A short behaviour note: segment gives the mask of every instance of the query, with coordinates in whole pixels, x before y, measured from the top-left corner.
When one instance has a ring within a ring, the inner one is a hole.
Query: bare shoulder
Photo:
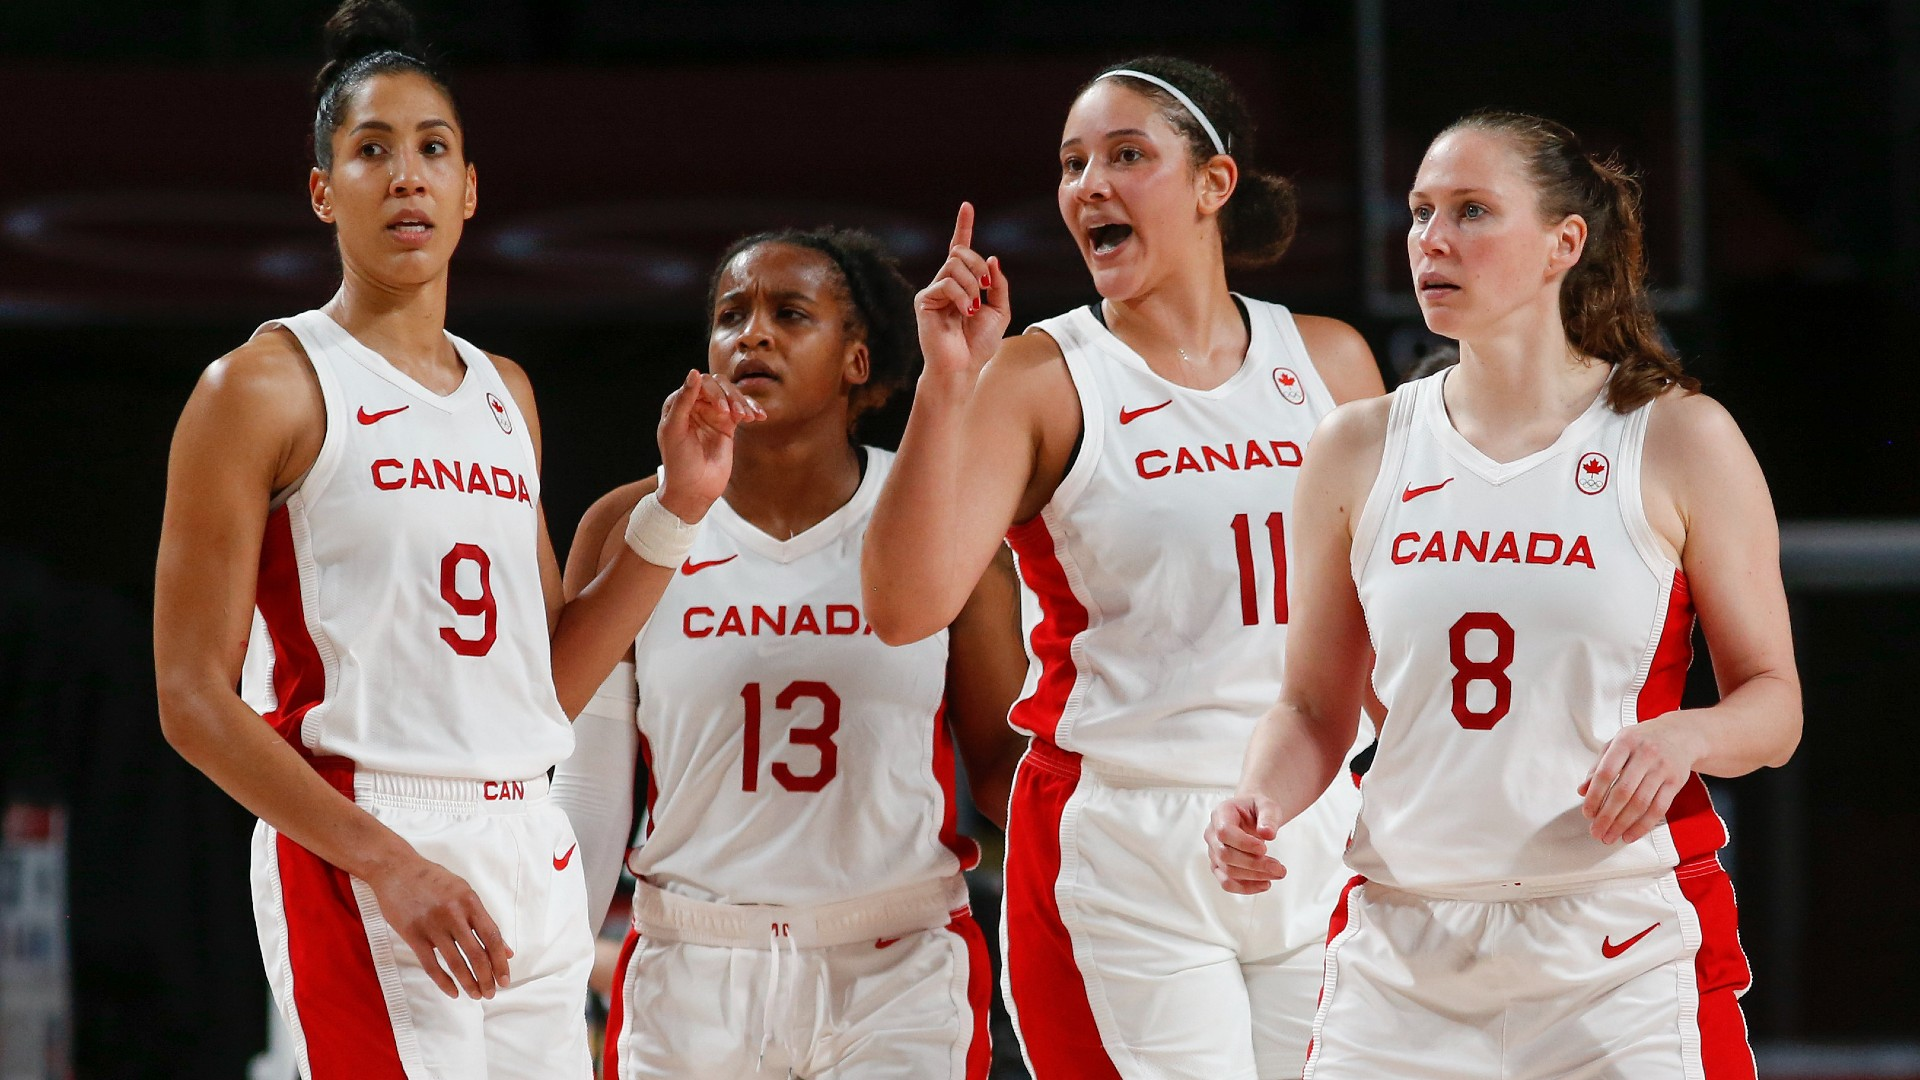
[[[987,372],[997,372],[1001,377],[1023,379],[1044,378],[1053,371],[1065,376],[1065,359],[1061,348],[1052,336],[1042,331],[1030,331],[1004,340],[983,371],[983,379]]]
[[[252,339],[217,359],[204,370],[200,382],[201,387],[220,398],[253,407],[269,407],[280,402],[296,407],[308,401],[318,404],[321,399],[318,379],[299,342],[289,330],[275,328]]]
[[[576,529],[569,552],[564,582],[568,595],[575,595],[589,583],[618,549],[608,550],[617,536],[624,544],[624,524],[640,500],[657,488],[657,476],[649,476],[640,480],[621,485],[597,499],[583,515]]]
[[[1294,321],[1316,370],[1338,403],[1382,395],[1385,389],[1374,355],[1364,336],[1349,324],[1341,320],[1325,316],[1295,315]]]
[[[1377,458],[1384,447],[1391,411],[1391,398],[1382,395],[1357,399],[1338,406],[1323,419],[1316,428],[1310,445],[1313,452],[1329,457],[1370,456]]]
[[[1725,461],[1728,454],[1751,458],[1751,451],[1735,419],[1723,405],[1706,394],[1671,387],[1657,399],[1648,418],[1647,453],[1650,460],[1685,461],[1698,455],[1712,461]]]
[[[531,382],[523,367],[511,359],[501,355],[488,352],[486,354],[510,390],[519,398],[523,394],[530,398],[532,393]]]

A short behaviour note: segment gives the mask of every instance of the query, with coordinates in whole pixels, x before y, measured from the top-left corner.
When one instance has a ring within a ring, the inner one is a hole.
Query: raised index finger
[[[975,214],[971,203],[963,201],[959,209],[954,232],[950,247],[970,248]]]

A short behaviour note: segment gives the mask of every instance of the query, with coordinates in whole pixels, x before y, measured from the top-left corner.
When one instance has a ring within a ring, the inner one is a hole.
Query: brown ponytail
[[[1619,413],[1630,412],[1675,386],[1691,393],[1700,389],[1698,380],[1684,373],[1681,362],[1660,334],[1646,286],[1647,269],[1640,212],[1641,188],[1637,179],[1612,154],[1603,160],[1586,153],[1575,134],[1557,122],[1528,114],[1488,110],[1463,117],[1440,134],[1466,129],[1485,131],[1510,140],[1519,151],[1537,189],[1541,212],[1549,222],[1577,213],[1585,220],[1588,232],[1583,254],[1561,284],[1561,313],[1568,340],[1581,354],[1605,360],[1615,368],[1607,388],[1609,406]]]

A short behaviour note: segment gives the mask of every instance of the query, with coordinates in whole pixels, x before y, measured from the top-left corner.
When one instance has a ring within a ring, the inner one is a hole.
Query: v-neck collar
[[[1443,448],[1453,457],[1483,480],[1497,486],[1526,473],[1561,454],[1572,445],[1586,438],[1604,420],[1607,409],[1607,384],[1603,385],[1586,409],[1565,426],[1557,438],[1546,447],[1509,462],[1495,461],[1460,434],[1452,422],[1444,401],[1443,388],[1450,371],[1432,380],[1421,404],[1427,424]]]
[[[465,367],[460,384],[446,395],[438,395],[395,366],[382,354],[363,343],[322,310],[316,309],[337,346],[350,354],[365,367],[423,403],[447,413],[457,412],[474,393],[481,380],[474,377],[478,359],[472,355],[472,347],[462,348],[463,342],[445,330],[441,331],[453,346]]]
[[[854,492],[847,501],[812,526],[785,540],[778,539],[745,519],[723,498],[715,501],[708,513],[719,526],[743,547],[776,563],[787,564],[823,549],[841,535],[847,522],[875,502],[883,470],[875,454],[867,452],[865,469]]]
[[[1139,353],[1112,332],[1103,319],[1095,314],[1092,306],[1080,309],[1080,315],[1087,325],[1090,336],[1106,346],[1106,351],[1128,366],[1163,384],[1175,395],[1186,395],[1204,399],[1213,399],[1229,396],[1257,374],[1257,356],[1267,355],[1270,348],[1271,320],[1257,315],[1244,297],[1232,293],[1241,312],[1245,313],[1249,335],[1248,346],[1238,369],[1219,385],[1208,389],[1195,388],[1176,383],[1155,371]]]

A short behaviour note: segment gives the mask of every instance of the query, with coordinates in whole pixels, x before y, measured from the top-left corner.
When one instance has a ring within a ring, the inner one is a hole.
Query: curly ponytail
[[[1283,176],[1242,165],[1238,185],[1218,216],[1226,265],[1238,269],[1255,269],[1279,262],[1294,238],[1298,216],[1298,198],[1293,183]],[[1227,78],[1211,67],[1176,57],[1150,56],[1110,65],[1076,92],[1076,98],[1113,71],[1130,70],[1154,76],[1180,88],[1208,118],[1223,141],[1227,153],[1239,163],[1252,159],[1255,129],[1249,109]],[[1162,88],[1148,82],[1120,75],[1129,88],[1159,105],[1164,118],[1184,137],[1195,168],[1206,165],[1217,154],[1211,138],[1188,109]]]
[[[327,61],[317,74],[314,85],[315,113],[312,137],[314,161],[323,171],[332,168],[332,136],[342,123],[347,98],[355,88],[373,76],[390,73],[413,73],[425,77],[447,98],[456,125],[460,124],[457,105],[440,69],[428,59],[417,39],[415,19],[409,10],[396,0],[344,0],[325,24],[324,33]]]
[[[1553,120],[1516,112],[1483,110],[1458,120],[1434,139],[1464,129],[1483,131],[1510,140],[1517,148],[1536,187],[1542,215],[1550,222],[1578,213],[1586,223],[1588,232],[1584,252],[1561,284],[1561,315],[1568,340],[1580,353],[1607,361],[1615,367],[1607,388],[1609,406],[1621,414],[1634,410],[1673,386],[1696,393],[1700,382],[1684,372],[1679,358],[1661,336],[1646,287],[1647,268],[1641,218],[1641,185],[1613,154],[1603,159],[1587,154],[1574,133]]]

